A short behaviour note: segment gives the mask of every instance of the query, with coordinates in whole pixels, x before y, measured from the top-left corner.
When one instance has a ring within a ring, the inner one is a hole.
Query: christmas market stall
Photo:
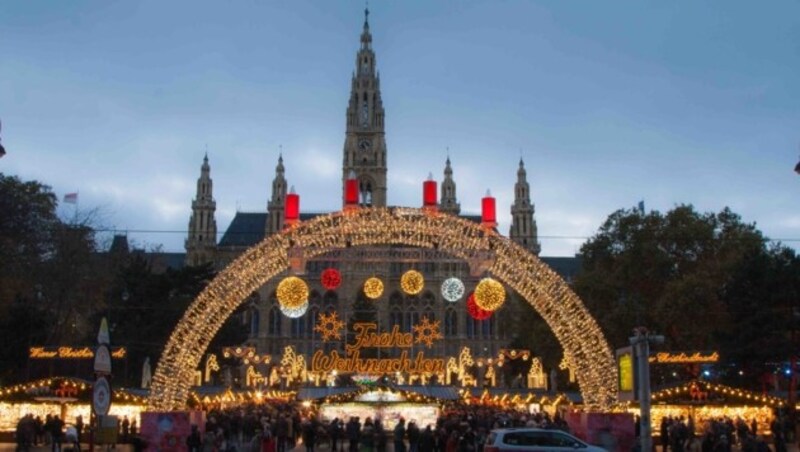
[[[777,410],[786,408],[786,401],[780,398],[701,380],[693,380],[679,386],[659,390],[652,393],[652,403],[651,416],[654,434],[658,434],[658,427],[664,418],[682,419],[692,419],[697,433],[702,433],[708,421],[727,418],[735,421],[739,417],[749,425],[754,420],[757,424],[758,433],[770,434],[770,425],[774,418]],[[639,415],[639,408],[631,406],[627,411]]]
[[[394,386],[380,387],[372,385],[363,385],[354,387],[306,387],[299,390],[298,397],[306,406],[315,406],[322,420],[345,419],[355,416],[362,418],[380,418],[385,428],[393,428],[400,418],[414,421],[421,426],[431,424],[435,425],[444,403],[460,399],[458,391],[454,387],[442,386]]]
[[[87,423],[90,417],[92,394],[92,382],[72,377],[53,377],[7,387],[0,388],[0,432],[14,431],[20,418],[29,414],[43,420],[49,415],[56,415],[67,423],[75,424],[79,416],[83,422]],[[128,418],[132,422],[139,419],[139,415],[145,408],[146,396],[124,388],[115,388],[112,392],[112,402],[109,414],[120,419]]]

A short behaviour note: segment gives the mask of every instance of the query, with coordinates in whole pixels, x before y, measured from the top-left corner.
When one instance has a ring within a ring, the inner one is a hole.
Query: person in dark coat
[[[408,424],[406,433],[408,438],[409,446],[409,452],[418,452],[419,443],[420,439],[420,432],[419,428],[416,424],[412,419]]]
[[[373,452],[375,449],[375,431],[374,426],[371,419],[368,417],[365,421],[363,428],[361,430],[360,440],[362,452]]]
[[[331,422],[329,426],[329,435],[331,444],[331,448],[333,452],[339,452],[339,440],[341,436],[342,432],[342,428],[340,422],[338,418],[334,418]]]
[[[406,448],[404,440],[406,431],[405,426],[405,420],[401,417],[395,427],[393,432],[394,452],[406,452]]]
[[[316,439],[316,428],[315,423],[309,420],[301,425],[302,433],[302,439],[304,444],[306,448],[306,452],[314,452],[314,450]]]
[[[425,429],[421,432],[420,437],[419,444],[418,448],[419,452],[433,452],[434,448],[434,433],[432,430],[431,425],[427,425]]]
[[[186,440],[186,444],[189,452],[200,452],[202,447],[202,441],[197,425],[192,425],[190,434]]]
[[[361,426],[358,417],[351,417],[346,426],[345,431],[347,437],[349,441],[349,452],[358,452],[360,436],[360,432]]]
[[[386,431],[384,428],[380,419],[376,419],[375,424],[375,434],[376,452],[386,452],[387,444],[388,440]]]
[[[277,452],[286,452],[287,448],[287,443],[289,439],[289,424],[290,420],[285,416],[279,415],[276,422],[275,431],[275,437],[277,438],[277,442],[276,446]]]

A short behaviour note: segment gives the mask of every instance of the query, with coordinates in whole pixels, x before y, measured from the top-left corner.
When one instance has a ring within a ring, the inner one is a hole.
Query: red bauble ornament
[[[467,301],[467,308],[468,314],[476,320],[484,320],[488,319],[492,316],[493,312],[485,310],[479,307],[475,302],[474,293],[471,293]]]
[[[321,282],[323,286],[328,290],[333,290],[337,288],[341,283],[342,279],[341,274],[337,269],[333,268],[328,268],[323,271],[321,275]]]

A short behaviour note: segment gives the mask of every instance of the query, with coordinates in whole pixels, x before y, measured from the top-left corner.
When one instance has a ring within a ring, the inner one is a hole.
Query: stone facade
[[[344,351],[345,341],[324,342],[314,330],[318,314],[335,311],[348,322],[358,319],[377,322],[382,330],[391,330],[396,324],[403,331],[409,331],[424,316],[439,323],[444,339],[424,351],[430,355],[455,355],[464,346],[469,346],[476,357],[492,357],[511,340],[508,331],[498,327],[515,314],[514,298],[488,321],[475,321],[465,309],[466,298],[485,274],[472,274],[467,263],[435,250],[400,247],[359,247],[332,253],[308,261],[300,273],[311,289],[308,313],[297,319],[291,319],[280,313],[275,292],[276,286],[289,271],[267,283],[247,301],[245,324],[251,333],[246,345],[255,346],[260,353],[279,355],[288,344],[307,358],[317,349]],[[342,170],[342,201],[344,206],[344,181],[353,176],[359,180],[359,203],[364,206],[386,207],[387,149],[384,130],[385,117],[367,13],[362,31],[347,111]],[[238,212],[218,243],[208,243],[211,223],[215,234],[214,210],[207,158],[204,162],[186,244],[188,265],[212,262],[220,269],[262,238],[283,230],[283,215],[287,190],[286,170],[281,156],[278,161],[267,211],[254,213]],[[536,254],[540,252],[536,226],[524,165],[520,162],[512,212],[511,239]],[[446,160],[438,208],[442,213],[461,215],[450,157]],[[412,268],[419,271],[425,276],[425,288],[419,295],[404,295],[399,283],[401,275]],[[454,303],[446,302],[441,295],[441,282],[450,277],[459,277],[467,287],[466,296]],[[381,278],[385,286],[384,294],[377,300],[367,300],[362,289],[364,281],[373,275]],[[342,285],[334,291],[327,291],[321,286],[320,273],[327,268],[337,268],[342,274]],[[319,214],[302,213],[301,222]],[[480,216],[460,216],[479,223]],[[575,265],[561,263],[562,268],[574,270]],[[396,352],[381,350],[385,357]],[[201,180],[208,193],[201,191]]]

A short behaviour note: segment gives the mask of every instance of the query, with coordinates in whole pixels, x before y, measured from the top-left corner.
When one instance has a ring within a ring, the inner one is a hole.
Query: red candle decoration
[[[332,268],[328,268],[323,271],[321,275],[321,283],[325,289],[329,290],[333,290],[338,288],[341,283],[342,279],[341,274],[338,269]]]
[[[286,197],[285,208],[285,223],[290,224],[297,222],[299,219],[299,196],[294,191],[294,187],[292,187],[289,194],[288,193]]]
[[[485,225],[496,225],[496,207],[495,198],[491,196],[490,192],[487,190],[486,196],[482,198],[482,223]]]
[[[351,171],[348,177],[345,182],[345,205],[354,205],[358,204],[359,193],[358,192],[358,181],[355,176],[354,172]]]
[[[437,204],[437,184],[435,180],[433,180],[432,175],[429,175],[429,179],[423,182],[423,207],[435,207]]]
[[[493,312],[485,310],[476,305],[474,294],[475,293],[471,293],[467,301],[467,308],[468,314],[476,320],[484,320],[488,319],[492,316]]]

